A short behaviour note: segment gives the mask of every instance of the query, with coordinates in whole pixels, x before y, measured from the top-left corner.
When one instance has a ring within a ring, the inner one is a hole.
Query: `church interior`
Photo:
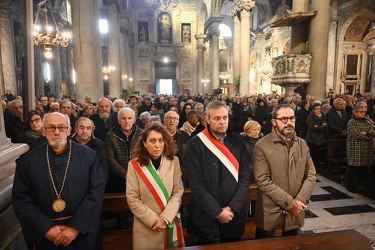
[[[120,98],[129,93],[143,95],[150,93],[165,94],[211,94],[218,90],[221,94],[246,96],[265,93],[291,94],[295,92],[312,95],[318,100],[323,100],[331,90],[335,93],[370,93],[375,97],[375,0],[35,0],[31,1],[11,0],[0,0],[0,93],[2,97],[9,91],[15,96],[21,96],[26,107],[33,109],[37,97],[53,94],[58,100],[66,96],[83,103],[87,95],[96,103],[103,96]],[[350,194],[341,186],[320,175],[306,217],[305,234],[353,229],[371,240],[375,240],[375,200],[358,194]],[[0,116],[0,186],[0,224],[6,226],[0,228],[0,249],[24,249],[21,230],[11,206],[11,192],[16,159],[27,150],[24,145],[13,144],[5,137],[4,118]]]

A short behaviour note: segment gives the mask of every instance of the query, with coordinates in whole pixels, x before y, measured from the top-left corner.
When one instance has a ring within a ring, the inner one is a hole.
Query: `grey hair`
[[[51,112],[53,113],[48,113],[44,115],[42,123],[43,127],[45,126],[45,122],[48,116],[52,114],[57,114],[55,113],[60,114],[62,115],[66,118],[68,127],[70,127],[71,123],[70,125],[70,119],[68,115],[57,112]]]
[[[82,121],[90,121],[92,126],[92,132],[94,132],[95,127],[94,122],[90,119],[86,117],[81,116],[83,117],[78,118],[77,122],[75,124],[75,129],[77,132],[79,122]]]
[[[136,119],[135,117],[135,113],[133,109],[126,107],[123,108],[122,107],[118,113],[118,117],[119,117],[123,114],[122,113],[129,111],[131,112],[134,120]]]
[[[210,117],[210,111],[213,109],[218,109],[224,107],[227,109],[228,113],[228,115],[231,114],[231,111],[229,106],[228,106],[224,103],[220,101],[216,100],[216,101],[211,102],[207,105],[206,110],[208,117]]]

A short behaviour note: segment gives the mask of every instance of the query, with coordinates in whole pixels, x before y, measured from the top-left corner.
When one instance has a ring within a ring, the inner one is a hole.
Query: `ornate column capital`
[[[103,0],[103,5],[109,10],[117,11],[121,9],[120,6],[119,0]]]

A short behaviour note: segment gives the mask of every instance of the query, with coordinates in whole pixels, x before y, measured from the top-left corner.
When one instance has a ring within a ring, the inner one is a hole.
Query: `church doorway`
[[[175,94],[179,93],[177,88],[178,84],[176,77],[176,67],[177,63],[175,62],[155,62],[155,84],[156,82],[155,88],[156,86],[155,92],[159,94]]]

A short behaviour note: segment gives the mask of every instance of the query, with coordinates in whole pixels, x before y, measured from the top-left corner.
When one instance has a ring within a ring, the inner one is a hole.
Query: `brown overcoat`
[[[184,189],[181,176],[181,172],[178,158],[176,156],[172,161],[163,156],[161,165],[159,171],[159,176],[166,188],[170,197],[169,201],[165,207],[164,211],[161,210],[147,187],[129,161],[127,176],[126,189],[127,202],[134,216],[133,233],[133,249],[164,249],[165,237],[165,230],[159,232],[152,230],[152,226],[159,215],[165,218],[170,222],[174,219],[180,206]]]
[[[287,143],[281,139],[273,128],[272,133],[264,137],[255,145],[254,154],[254,175],[258,188],[256,209],[255,216],[255,222],[258,228],[270,231],[270,230],[281,229],[286,231],[302,227],[304,223],[305,212],[301,212],[297,217],[291,214],[285,216],[282,211],[291,209],[295,204],[297,200],[305,204],[307,204],[315,186],[316,176],[316,171],[309,153],[309,149],[305,141],[295,135],[290,144],[290,149]]]

